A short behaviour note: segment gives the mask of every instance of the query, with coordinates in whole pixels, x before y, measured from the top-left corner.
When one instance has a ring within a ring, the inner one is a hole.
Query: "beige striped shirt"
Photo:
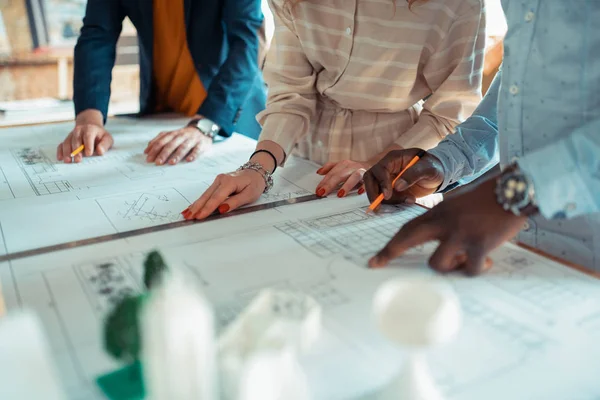
[[[432,0],[414,5],[410,11],[405,0],[380,0],[304,0],[291,9],[281,0],[269,0],[275,23],[275,34],[265,67],[265,77],[269,86],[268,107],[257,117],[263,128],[260,140],[272,140],[280,144],[288,154],[295,153],[319,163],[349,159],[365,162],[394,143],[406,148],[417,147],[428,149],[434,146],[472,113],[481,99],[481,84],[485,39],[485,13],[482,0]]]

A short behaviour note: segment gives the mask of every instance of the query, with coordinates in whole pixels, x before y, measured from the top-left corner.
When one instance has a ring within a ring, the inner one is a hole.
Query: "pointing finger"
[[[415,219],[403,226],[397,234],[391,239],[381,251],[369,261],[369,266],[372,268],[384,267],[393,259],[398,257],[409,249],[437,238],[438,234],[438,229],[431,223],[427,222],[426,214]]]

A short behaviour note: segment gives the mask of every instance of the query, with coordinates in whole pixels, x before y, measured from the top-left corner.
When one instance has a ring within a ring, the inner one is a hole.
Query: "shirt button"
[[[525,14],[525,21],[527,22],[531,22],[534,18],[535,14],[531,11],[530,11]]]
[[[513,85],[509,88],[509,92],[513,95],[517,95],[519,92],[519,87],[517,85]]]
[[[349,36],[350,34],[351,36],[352,30],[350,27],[347,27],[345,32],[347,33],[345,34]]]
[[[318,143],[316,143],[318,147],[322,147],[323,146],[323,142],[320,140],[318,141],[316,142]]]
[[[530,228],[530,224],[527,222],[525,222],[523,228],[525,230],[529,230]]]

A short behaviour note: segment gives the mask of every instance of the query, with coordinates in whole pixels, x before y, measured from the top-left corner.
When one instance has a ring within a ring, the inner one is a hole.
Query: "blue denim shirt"
[[[508,25],[503,66],[482,102],[471,118],[457,128],[456,134],[450,135],[430,152],[442,161],[446,172],[443,187],[473,180],[499,162],[503,166],[515,161],[533,181],[541,216],[531,220],[518,239],[545,252],[582,265],[600,270],[600,148],[600,14],[600,0],[580,0],[565,2],[542,0],[502,0]]]

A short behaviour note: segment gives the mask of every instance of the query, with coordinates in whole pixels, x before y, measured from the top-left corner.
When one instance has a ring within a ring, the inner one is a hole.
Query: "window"
[[[49,37],[50,46],[55,47],[70,46],[74,45],[79,34],[82,24],[82,20],[84,16],[87,0],[44,0],[44,11],[46,15],[47,26]]]
[[[50,46],[54,47],[73,46],[79,36],[85,14],[87,0],[43,0],[49,36]],[[135,36],[135,29],[129,19],[125,19],[123,26],[122,36]]]

